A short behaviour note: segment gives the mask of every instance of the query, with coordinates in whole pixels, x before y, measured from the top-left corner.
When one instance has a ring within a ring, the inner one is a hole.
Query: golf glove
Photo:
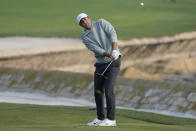
[[[118,59],[119,55],[119,52],[117,50],[113,50],[112,52],[112,56],[113,54],[115,56],[115,60]]]

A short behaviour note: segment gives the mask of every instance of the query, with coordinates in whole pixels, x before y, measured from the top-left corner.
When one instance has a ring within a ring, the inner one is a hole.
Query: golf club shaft
[[[110,65],[112,64],[113,60],[108,64],[108,65],[104,71],[103,71],[102,75],[104,75],[104,74]]]

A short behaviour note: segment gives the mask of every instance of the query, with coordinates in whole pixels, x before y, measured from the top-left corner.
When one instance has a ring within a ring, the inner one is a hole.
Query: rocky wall
[[[116,84],[115,88],[116,100],[116,104],[119,106],[134,108],[139,109],[148,109],[157,110],[170,111],[182,113],[188,113],[196,116],[196,83],[194,82],[165,81],[157,81],[137,79],[130,79],[119,77]],[[79,98],[87,100],[94,102],[93,87],[93,75],[81,73],[66,72],[56,71],[42,71],[28,70],[5,68],[0,68],[0,92],[6,91],[25,92],[33,93],[36,92],[44,94],[52,97],[59,96],[71,98]]]

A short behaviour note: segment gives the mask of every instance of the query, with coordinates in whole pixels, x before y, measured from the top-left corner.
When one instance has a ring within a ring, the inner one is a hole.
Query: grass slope
[[[118,35],[120,39],[128,39],[134,37],[149,37],[175,34],[175,33],[192,31],[196,30],[196,7],[195,9],[196,1],[194,0],[175,0],[178,2],[173,3],[169,0],[144,0],[145,5],[142,8],[139,3],[142,1],[136,0],[84,0],[80,1],[76,0],[0,0],[0,37],[9,36],[41,36],[48,37],[52,36],[67,37],[80,37],[82,29],[77,24],[76,19],[76,15],[80,12],[85,12],[89,14],[94,21],[100,18],[104,18],[108,20],[113,24],[117,31]]]
[[[29,105],[21,104],[14,104],[0,103],[0,131],[92,131],[92,130],[96,131],[100,130],[105,131],[195,131],[196,127],[196,119],[189,119],[160,115],[151,113],[147,113],[135,111],[125,110],[117,110],[117,115],[116,115],[118,127],[89,127],[84,124],[95,118],[95,111],[89,111],[87,107],[74,107],[52,106]]]

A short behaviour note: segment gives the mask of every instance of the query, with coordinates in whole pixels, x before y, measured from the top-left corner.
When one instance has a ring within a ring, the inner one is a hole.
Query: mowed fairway
[[[76,18],[77,14],[81,12],[85,12],[90,15],[93,20],[96,20],[100,18],[103,18],[111,22],[116,29],[118,35],[120,39],[129,39],[135,37],[153,37],[167,35],[171,35],[182,32],[187,32],[196,30],[196,0],[176,0],[176,3],[173,3],[169,0],[143,0],[145,6],[141,7],[140,4],[140,0],[72,0],[0,0],[0,37],[11,36],[17,36],[56,37],[80,37],[82,29],[77,25]]]
[[[117,115],[116,115],[118,127],[89,127],[85,125],[90,120],[94,119],[95,115],[96,114],[94,110],[90,110],[86,107],[76,107],[54,106],[44,106],[36,105],[14,104],[0,103],[0,131],[100,131],[98,130],[105,131],[195,131],[196,127],[196,119],[189,119],[159,115],[151,113],[147,113],[127,110],[117,110]]]

